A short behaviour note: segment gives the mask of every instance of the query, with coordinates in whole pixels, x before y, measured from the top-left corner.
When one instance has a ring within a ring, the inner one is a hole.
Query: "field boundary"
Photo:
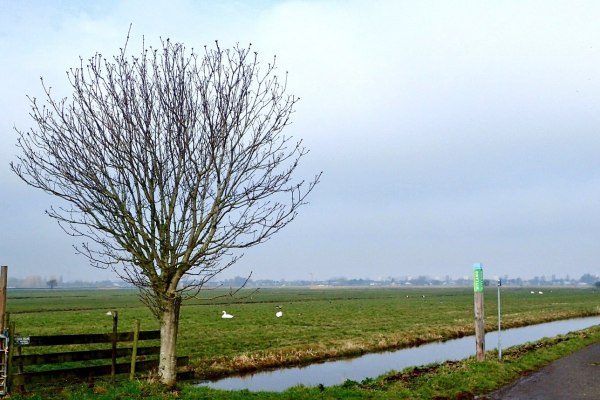
[[[10,321],[8,332],[9,341],[7,374],[6,379],[11,390],[23,391],[24,385],[33,384],[52,384],[66,380],[91,378],[111,375],[111,381],[115,382],[115,375],[130,373],[130,379],[134,378],[136,372],[145,372],[157,369],[159,362],[158,358],[146,360],[146,356],[155,356],[160,354],[160,346],[138,346],[139,341],[160,340],[160,330],[140,331],[140,322],[136,319],[133,332],[117,332],[117,312],[113,310],[113,333],[65,335],[33,336],[15,336],[15,323]],[[22,355],[22,348],[99,344],[111,344],[111,349],[102,349]],[[101,360],[111,359],[110,364],[61,368],[43,371],[23,371],[23,367],[51,365]],[[188,366],[189,357],[177,357],[177,367]],[[117,348],[117,343],[132,343],[131,347]],[[129,358],[129,362],[117,363],[117,358]]]

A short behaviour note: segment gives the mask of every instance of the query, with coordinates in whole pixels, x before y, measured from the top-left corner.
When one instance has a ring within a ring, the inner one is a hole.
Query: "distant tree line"
[[[63,276],[57,277],[53,275],[48,277],[37,275],[29,276],[24,278],[8,277],[7,286],[10,288],[15,288],[34,289],[47,288],[51,289],[60,288],[101,288],[114,287],[115,285],[124,286],[128,286],[121,282],[117,284],[109,280],[91,281],[78,280],[72,281],[63,281]]]
[[[348,279],[344,277],[335,277],[325,280],[309,280],[311,279],[287,281],[286,279],[276,280],[267,279],[261,280],[254,280],[241,277],[237,277],[220,281],[211,282],[212,286],[233,287],[239,285],[247,280],[246,287],[273,287],[296,286],[346,286],[350,287],[357,286],[401,286],[405,287],[416,286],[469,286],[473,285],[472,278],[466,277],[453,279],[449,276],[444,277],[443,279],[431,277],[424,275],[409,277],[390,277],[375,279],[366,278],[352,279]],[[503,286],[596,286],[600,288],[600,277],[587,273],[578,279],[571,279],[569,275],[564,278],[559,278],[555,276],[536,276],[530,279],[524,279],[519,277],[509,279],[503,276],[502,281]],[[484,286],[496,286],[496,280],[488,278],[484,280]]]
[[[473,284],[472,279],[464,278],[453,279],[447,276],[443,279],[436,279],[423,275],[414,277],[400,277],[396,278],[388,277],[380,279],[361,278],[357,279],[348,279],[344,277],[335,277],[325,280],[281,280],[265,279],[253,280],[246,277],[237,276],[233,278],[207,283],[207,287],[222,287],[226,288],[243,286],[250,287],[273,287],[296,286],[346,286],[350,287],[371,286],[469,286]],[[77,280],[73,281],[63,281],[63,277],[34,275],[23,278],[8,277],[8,287],[19,288],[87,288],[126,287],[132,286],[121,282],[116,283],[110,280],[92,281]],[[530,279],[516,278],[502,280],[502,286],[509,286],[594,286],[600,289],[600,280],[598,276],[587,273],[578,279],[560,278],[535,277]],[[484,279],[484,286],[496,286],[496,281],[491,279]],[[184,280],[183,285],[187,284]]]

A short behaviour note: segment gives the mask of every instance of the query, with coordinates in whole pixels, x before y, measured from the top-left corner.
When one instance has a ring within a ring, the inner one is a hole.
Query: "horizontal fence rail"
[[[13,356],[13,366],[27,366],[45,364],[51,364],[86,361],[104,359],[110,359],[112,356],[112,350],[97,350],[57,353],[39,354],[29,355]],[[160,346],[152,347],[137,347],[137,356],[156,355],[160,353]],[[119,348],[116,352],[116,358],[132,356],[133,348]]]
[[[47,346],[70,345],[85,344],[108,343],[113,343],[113,334],[79,334],[77,335],[65,335],[43,336],[35,336],[15,337],[14,347],[32,347]],[[140,331],[138,340],[156,340],[160,339],[160,331]],[[116,342],[131,342],[134,338],[134,332],[118,332]],[[24,344],[28,338],[29,344]]]
[[[160,354],[160,346],[152,346],[138,347],[138,341],[160,340],[160,331],[139,331],[139,321],[135,321],[134,332],[117,332],[117,312],[113,310],[113,332],[106,334],[91,334],[36,336],[14,336],[15,326],[14,322],[10,323],[9,334],[11,338],[8,359],[7,377],[10,387],[17,387],[22,390],[26,384],[50,384],[69,379],[83,379],[110,375],[113,382],[116,375],[128,373],[132,380],[135,372],[144,372],[158,369],[159,359],[141,360],[137,361],[137,357],[156,356]],[[62,352],[55,352],[43,354],[21,354],[24,348],[48,346],[60,346],[98,344],[110,343],[112,348],[91,350]],[[84,362],[111,359],[110,364],[56,369],[44,371],[23,371],[24,367],[43,365]],[[177,367],[187,366],[189,362],[189,357],[177,357]],[[132,347],[117,348],[117,343],[132,342]],[[129,358],[130,362],[120,363],[115,361],[119,358]],[[184,372],[177,377],[189,377],[191,372]],[[13,366],[17,371],[13,372]]]
[[[103,365],[99,366],[83,367],[49,371],[31,372],[18,373],[12,375],[12,385],[23,385],[35,383],[53,383],[58,380],[67,379],[79,379],[110,375],[112,371],[112,365]],[[141,372],[150,371],[157,368],[159,364],[159,360],[147,360],[136,362],[136,372]],[[116,366],[115,374],[126,374],[130,373],[131,363],[118,363]],[[177,366],[180,367],[188,365],[189,357],[177,357]]]

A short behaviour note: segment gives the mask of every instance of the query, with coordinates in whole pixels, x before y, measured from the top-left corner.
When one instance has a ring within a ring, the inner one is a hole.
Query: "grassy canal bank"
[[[275,400],[288,399],[416,399],[428,400],[472,399],[476,396],[481,397],[501,387],[554,361],[600,340],[600,327],[596,326],[585,330],[505,349],[502,361],[497,361],[497,352],[487,352],[485,362],[476,362],[474,358],[410,368],[400,371],[392,371],[381,376],[360,382],[348,381],[339,386],[320,388],[295,387],[281,393],[237,391],[233,392],[194,387],[190,384],[180,383],[175,391],[168,391],[150,380],[122,381],[115,385],[97,381],[92,385],[72,385],[58,392],[40,389],[25,396],[13,395],[9,398],[24,400],[53,399],[76,400],[94,399],[103,400],[130,399],[208,399],[212,400],[239,399]]]

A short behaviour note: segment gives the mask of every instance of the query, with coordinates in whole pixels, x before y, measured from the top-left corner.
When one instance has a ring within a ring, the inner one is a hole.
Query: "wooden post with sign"
[[[475,320],[476,351],[476,357],[477,361],[485,361],[485,334],[484,315],[483,270],[482,263],[473,263],[474,298]]]

